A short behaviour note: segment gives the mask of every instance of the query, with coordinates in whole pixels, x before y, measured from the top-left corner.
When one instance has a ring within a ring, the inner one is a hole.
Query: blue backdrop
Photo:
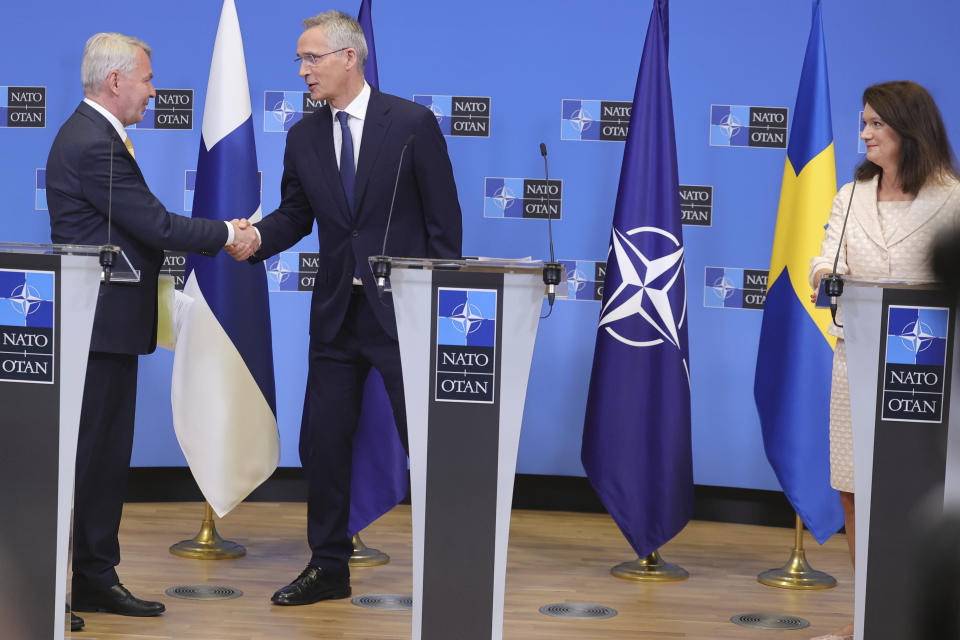
[[[541,140],[549,146],[551,178],[562,181],[562,218],[554,227],[558,257],[578,262],[579,300],[559,301],[552,317],[541,323],[528,392],[518,470],[523,473],[581,475],[580,441],[599,305],[594,299],[595,262],[605,260],[624,142],[591,138],[618,137],[617,102],[631,101],[650,7],[650,0],[610,0],[597,9],[579,2],[487,0],[483,3],[374,0],[373,19],[382,91],[433,104],[441,116],[482,113],[482,101],[448,97],[489,98],[489,135],[447,137],[463,210],[465,254],[546,257],[546,222],[515,217],[523,179],[542,179]],[[790,123],[810,21],[810,0],[674,0],[671,4],[670,62],[681,184],[713,187],[696,191],[712,197],[711,224],[684,226],[692,388],[694,470],[696,484],[779,489],[764,456],[752,391],[760,319],[762,276],[768,267],[786,149],[735,144],[776,144],[784,108]],[[0,23],[0,190],[4,241],[50,241],[41,171],[56,131],[82,98],[79,68],[84,41],[96,31],[119,31],[145,39],[154,49],[153,66],[157,89],[193,91],[192,128],[160,129],[185,120],[170,92],[158,98],[153,127],[131,131],[139,162],[152,190],[175,212],[189,210],[207,76],[220,7],[219,0],[176,0],[135,4],[104,0],[89,5],[55,0],[44,5],[6,3]],[[899,0],[829,0],[823,7],[839,184],[848,181],[858,160],[858,122],[862,89],[874,82],[908,78],[924,84],[938,101],[954,141],[960,140],[960,90],[953,74],[941,71],[960,58],[960,2],[927,0],[906,4]],[[302,86],[294,59],[301,20],[327,7],[299,0],[278,3],[237,0],[247,59],[265,213],[278,205],[285,127],[303,111]],[[308,292],[287,290],[309,282],[309,252],[316,250],[316,238],[309,238],[270,265],[271,305],[283,466],[298,466],[297,440],[306,369]],[[172,354],[162,351],[141,359],[134,465],[184,465],[171,425],[169,394]],[[355,15],[361,2],[351,0],[331,5]],[[33,91],[16,87],[43,87],[42,104]],[[771,129],[749,128],[751,117]],[[700,219],[707,208],[688,206]]]

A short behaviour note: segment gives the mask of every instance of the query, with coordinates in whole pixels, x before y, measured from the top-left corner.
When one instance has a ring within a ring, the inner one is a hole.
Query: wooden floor
[[[809,560],[815,568],[833,574],[840,584],[832,590],[803,592],[764,587],[755,580],[758,573],[786,562],[793,540],[793,530],[695,521],[661,550],[665,558],[688,569],[691,579],[677,583],[637,583],[610,577],[609,567],[634,557],[609,515],[519,511],[513,513],[507,574],[504,637],[509,640],[692,638],[804,639],[834,630],[853,616],[852,574],[844,536],[836,536],[820,548],[807,535]],[[275,607],[268,602],[272,592],[297,576],[309,557],[305,539],[306,507],[301,503],[244,503],[217,525],[222,535],[246,546],[249,555],[237,560],[207,561],[181,559],[168,553],[169,544],[196,533],[204,509],[197,503],[127,504],[120,535],[123,558],[119,570],[121,581],[140,597],[161,600],[168,606],[164,616],[148,620],[86,612],[86,630],[73,636],[79,639],[199,639],[246,640],[308,638],[374,640],[410,638],[410,612],[370,611],[344,600],[299,607]],[[390,553],[393,561],[385,566],[353,570],[353,594],[411,593],[410,507],[399,506],[370,527],[362,535],[367,544]],[[778,631],[743,628],[728,621],[732,615],[755,612],[790,614],[808,619],[812,626],[804,630]],[[614,607],[619,614],[611,619],[571,620],[548,618],[537,611],[541,605],[562,602],[586,602]],[[242,598],[224,601],[189,601],[166,596],[163,591],[170,586],[201,583],[229,585],[245,592]]]

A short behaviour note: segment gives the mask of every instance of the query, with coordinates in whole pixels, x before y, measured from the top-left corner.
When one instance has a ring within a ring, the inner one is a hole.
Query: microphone
[[[387,278],[390,276],[391,268],[390,258],[385,255],[385,251],[399,181],[399,177],[405,152],[408,147],[414,140],[416,134],[411,134],[406,140],[403,145],[398,163],[395,181],[380,255],[373,257],[373,272],[376,279],[378,298],[382,298]]]
[[[549,208],[547,211],[550,261],[544,264],[542,273],[543,281],[547,288],[547,293],[548,303],[550,310],[545,317],[549,317],[552,312],[556,293],[556,287],[560,282],[562,270],[562,265],[555,260],[554,246],[552,232],[552,216]],[[545,143],[541,142],[539,145],[544,162],[545,179],[548,184],[549,178],[547,155],[547,151]]]
[[[111,137],[108,192],[108,234],[107,243],[100,247],[99,258],[99,262],[103,271],[103,280],[108,284],[110,283],[112,269],[115,263],[116,257],[120,250],[119,247],[111,243],[112,222],[112,192],[113,170],[114,147],[115,141]]]
[[[830,308],[832,320],[837,327],[841,328],[844,327],[836,322],[836,318],[838,302],[838,298],[842,295],[844,282],[841,276],[836,272],[841,248],[849,216],[856,185],[856,178],[853,184],[844,219],[831,273],[823,277],[825,293],[830,297]]]

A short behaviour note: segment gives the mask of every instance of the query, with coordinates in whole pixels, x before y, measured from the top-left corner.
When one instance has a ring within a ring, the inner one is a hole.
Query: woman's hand
[[[827,274],[831,272],[827,269],[821,269],[815,273],[813,278],[814,286],[813,290],[810,295],[810,299],[812,304],[816,304],[821,280]]]

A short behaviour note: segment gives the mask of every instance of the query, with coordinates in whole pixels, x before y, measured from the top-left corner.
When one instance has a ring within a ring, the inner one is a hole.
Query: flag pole
[[[655,582],[681,581],[689,578],[689,573],[679,565],[665,562],[657,549],[647,556],[628,562],[621,563],[611,568],[611,574],[616,577],[629,580]]]
[[[205,502],[205,513],[200,530],[192,539],[180,541],[169,548],[171,554],[185,558],[211,560],[216,559],[234,559],[246,555],[246,550],[243,546],[231,541],[223,539],[216,530],[213,510],[209,503]]]
[[[758,582],[767,586],[789,589],[805,590],[824,589],[835,587],[837,583],[835,578],[824,572],[814,570],[806,559],[803,545],[804,527],[802,519],[797,513],[795,529],[795,545],[787,562],[783,567],[767,570],[757,576]]]
[[[380,550],[368,547],[361,539],[359,533],[353,536],[352,540],[353,548],[353,552],[349,560],[349,566],[354,567],[364,567],[384,565],[390,562],[390,556]]]

